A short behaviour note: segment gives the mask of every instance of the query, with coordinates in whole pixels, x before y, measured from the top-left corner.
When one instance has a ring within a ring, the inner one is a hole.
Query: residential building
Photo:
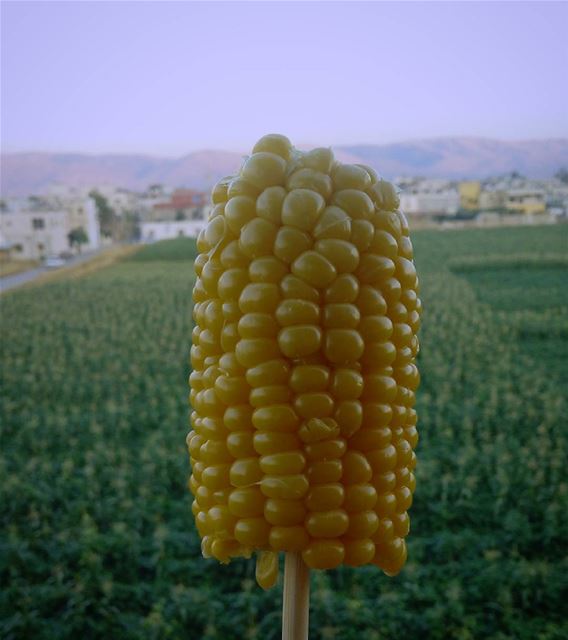
[[[539,188],[528,186],[509,190],[506,195],[505,207],[510,211],[515,213],[532,214],[541,214],[546,212],[545,191]]]
[[[460,205],[462,209],[469,210],[475,210],[479,209],[479,199],[481,191],[481,183],[478,181],[464,181],[459,183]]]
[[[506,197],[506,192],[502,190],[488,189],[484,189],[479,193],[478,204],[479,209],[484,211],[491,210],[501,209],[505,207]]]
[[[208,205],[209,197],[207,193],[202,192],[189,189],[177,189],[172,193],[171,197],[168,201],[155,204],[152,209],[150,219],[154,221],[193,220],[199,220],[204,218],[204,208]]]
[[[73,230],[81,228],[86,232],[87,238],[87,242],[82,245],[82,250],[92,251],[98,249],[101,244],[101,240],[100,227],[95,202],[92,198],[78,190],[75,192],[69,191],[66,193],[59,192],[58,195],[51,195],[47,197],[48,203],[51,209],[65,211],[67,216],[66,223],[67,234]],[[51,194],[55,193],[51,190]]]
[[[409,215],[453,215],[458,211],[460,202],[459,194],[456,188],[456,183],[443,179],[408,178],[397,180],[397,184],[401,187],[400,198],[400,208]]]
[[[400,194],[400,206],[401,210],[410,215],[454,215],[459,210],[460,202],[459,194],[455,191],[450,190],[437,193],[432,193],[424,192],[413,194]]]
[[[447,180],[437,179],[417,179],[410,181],[406,181],[405,185],[400,194],[400,206],[403,211],[410,215],[453,215],[459,210],[460,204],[460,196],[454,183]]]
[[[96,207],[94,200],[89,197],[84,199],[71,200],[63,204],[65,210],[67,214],[67,224],[68,234],[72,229],[82,228],[86,232],[88,240],[82,247],[82,249],[89,250],[95,250],[99,248],[101,244],[101,238],[100,229]]]
[[[34,260],[41,259],[49,255],[56,255],[69,250],[67,223],[67,213],[63,211],[20,211],[0,214],[0,231],[7,245],[11,246],[11,256],[16,259],[30,259]]]
[[[545,183],[546,193],[546,201],[547,209],[557,216],[565,217],[568,213],[568,184],[564,183],[558,179],[555,178]]]
[[[141,222],[141,241],[148,243],[166,239],[172,239],[178,237],[184,237],[196,238],[202,230],[206,228],[208,222],[204,219],[198,220],[164,221]]]
[[[126,189],[120,188],[110,185],[96,185],[87,191],[95,191],[104,197],[117,216],[121,217],[125,214],[137,211],[139,203],[139,195]]]

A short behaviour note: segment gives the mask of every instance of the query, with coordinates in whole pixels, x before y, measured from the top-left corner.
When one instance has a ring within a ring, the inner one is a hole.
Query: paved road
[[[63,267],[49,269],[43,266],[31,270],[17,274],[0,278],[0,293],[4,292],[22,285],[33,280],[42,274],[48,271],[55,271]],[[100,253],[100,251],[92,251],[76,256],[65,263],[65,267],[82,263],[87,261]]]

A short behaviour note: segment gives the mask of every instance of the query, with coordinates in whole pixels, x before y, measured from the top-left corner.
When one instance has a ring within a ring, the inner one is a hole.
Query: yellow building
[[[462,209],[469,210],[475,210],[479,209],[479,198],[481,191],[481,183],[478,181],[464,181],[459,183],[460,204]]]
[[[514,189],[507,192],[507,199],[505,205],[508,210],[515,213],[532,214],[541,214],[546,212],[546,205],[544,191],[537,189]]]

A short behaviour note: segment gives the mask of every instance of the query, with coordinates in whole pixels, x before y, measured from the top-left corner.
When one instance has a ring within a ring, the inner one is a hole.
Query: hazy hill
[[[108,154],[95,155],[91,154],[27,153],[2,153],[1,192],[3,196],[13,196],[42,193],[48,185],[55,183],[87,187],[104,184],[118,186],[136,190],[142,190],[152,183],[161,183],[173,186],[189,186],[199,188],[206,188],[212,185],[217,179],[238,169],[242,159],[242,154],[223,151],[200,151],[178,158],[164,158],[146,155]]]
[[[208,188],[219,178],[237,170],[244,154],[219,150],[203,150],[177,158],[164,158],[148,155],[120,154],[16,153],[2,153],[1,193],[6,196],[13,196],[40,193],[50,184],[59,183],[77,186],[91,186],[99,184],[111,184],[137,190],[143,189],[151,183]],[[348,145],[335,148],[337,156],[344,161],[368,163],[386,177],[421,175],[427,177],[472,178],[501,174],[515,170],[530,177],[550,177],[562,166],[568,166],[568,139],[520,141],[503,141],[480,138],[439,138],[384,145]]]
[[[400,175],[420,175],[428,177],[477,178],[510,172],[515,170],[528,177],[537,178],[551,177],[562,166],[568,166],[568,139],[533,140],[525,141],[504,141],[482,138],[440,138],[385,145],[354,145],[343,148],[351,153],[359,157],[388,177]]]

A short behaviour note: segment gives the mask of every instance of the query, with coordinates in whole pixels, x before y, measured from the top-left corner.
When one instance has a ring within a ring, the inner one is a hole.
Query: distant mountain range
[[[219,150],[203,150],[177,158],[164,158],[148,155],[123,154],[37,153],[4,153],[1,157],[1,192],[3,196],[19,196],[42,193],[50,184],[57,183],[71,186],[88,187],[105,184],[118,186],[134,190],[144,190],[149,184],[160,183],[168,186],[207,189],[221,177],[237,172],[245,154]],[[480,138],[448,137],[382,145],[350,145],[333,147],[337,158],[343,161],[369,164],[385,177],[410,176],[436,177],[453,179],[482,178],[516,171],[528,177],[537,178],[551,177],[560,167],[568,167],[568,139],[509,141]]]

